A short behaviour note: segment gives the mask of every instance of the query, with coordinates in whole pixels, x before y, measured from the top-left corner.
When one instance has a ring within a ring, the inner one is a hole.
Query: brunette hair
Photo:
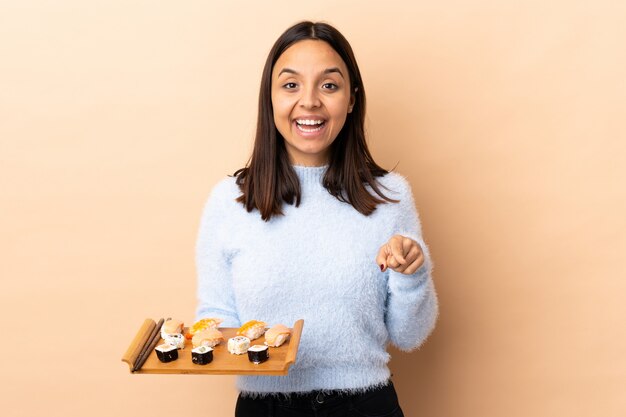
[[[277,40],[270,51],[263,70],[259,96],[257,128],[253,151],[247,166],[238,170],[233,174],[242,193],[237,199],[250,212],[255,208],[259,210],[263,220],[268,221],[273,215],[283,215],[282,206],[283,202],[299,206],[301,199],[301,191],[298,177],[291,165],[284,141],[274,122],[272,100],[271,102],[272,70],[277,60],[286,49],[297,42],[310,39],[323,41],[330,45],[345,62],[349,73],[351,94],[355,95],[355,103],[336,139],[330,146],[329,164],[323,179],[323,185],[329,193],[339,200],[350,204],[358,211],[366,216],[371,214],[379,203],[398,202],[383,195],[376,177],[380,177],[389,172],[375,163],[367,147],[364,130],[366,99],[360,72],[350,44],[338,30],[328,24],[303,21],[287,29]],[[367,183],[378,197],[367,191]]]

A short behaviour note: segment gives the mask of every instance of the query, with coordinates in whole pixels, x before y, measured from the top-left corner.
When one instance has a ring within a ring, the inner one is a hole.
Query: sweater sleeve
[[[431,275],[432,265],[429,250],[422,237],[421,227],[410,186],[404,178],[398,175],[398,183],[399,196],[395,198],[400,200],[396,207],[394,227],[392,235],[399,234],[413,239],[420,245],[424,254],[424,263],[413,275],[406,275],[388,269],[388,293],[385,319],[391,343],[401,350],[410,351],[418,347],[424,342],[435,326],[438,314],[438,301]]]
[[[218,317],[224,320],[221,326],[228,327],[239,327],[240,323],[237,312],[232,284],[231,264],[226,245],[227,229],[224,222],[228,219],[227,206],[229,195],[229,185],[225,179],[215,186],[205,205],[201,219],[196,246],[197,292],[198,303],[196,314],[196,320],[203,318]]]

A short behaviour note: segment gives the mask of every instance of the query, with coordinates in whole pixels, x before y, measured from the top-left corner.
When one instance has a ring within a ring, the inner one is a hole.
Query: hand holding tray
[[[153,348],[149,351],[149,355],[141,368],[133,373],[148,374],[202,374],[225,375],[287,375],[289,366],[295,363],[304,321],[300,319],[294,323],[290,337],[281,347],[269,347],[269,359],[263,363],[255,364],[249,361],[247,354],[237,355],[229,353],[227,347],[227,342],[229,338],[236,336],[238,328],[219,328],[225,340],[213,348],[213,361],[205,365],[198,365],[193,363],[191,357],[192,344],[190,340],[185,340],[185,348],[178,350],[179,359],[166,363],[160,362]],[[121,360],[128,364],[131,372],[136,361],[145,345],[150,343],[149,337],[156,327],[156,323],[151,319],[146,319]],[[251,341],[251,345],[264,343],[264,336]],[[157,344],[164,343],[160,339]]]

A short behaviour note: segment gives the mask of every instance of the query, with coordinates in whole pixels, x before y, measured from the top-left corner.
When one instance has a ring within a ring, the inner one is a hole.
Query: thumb
[[[388,264],[387,263],[387,253],[385,248],[385,244],[379,250],[379,251],[376,258],[376,261],[382,273],[383,272],[387,269]]]

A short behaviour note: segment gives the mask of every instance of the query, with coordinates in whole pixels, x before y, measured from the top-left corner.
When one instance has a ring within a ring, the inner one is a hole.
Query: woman
[[[282,416],[311,415],[323,409],[329,415],[403,416],[390,377],[386,344],[390,342],[402,350],[412,350],[421,344],[433,329],[438,310],[437,299],[430,274],[431,262],[421,231],[410,188],[404,177],[378,167],[368,150],[364,136],[365,94],[358,66],[348,42],[336,29],[324,23],[300,22],[283,33],[270,51],[262,76],[256,139],[249,164],[215,186],[204,210],[197,243],[198,298],[197,318],[221,316],[224,327],[236,327],[253,318],[272,324],[281,323],[291,326],[297,319],[305,319],[297,360],[286,376],[239,376],[236,383],[240,391],[235,416]]]

